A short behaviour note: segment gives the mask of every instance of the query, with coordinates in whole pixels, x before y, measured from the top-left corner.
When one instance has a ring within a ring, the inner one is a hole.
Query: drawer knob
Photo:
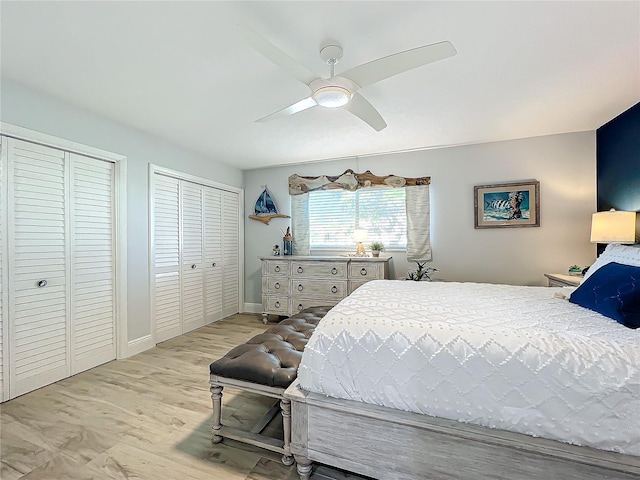
[[[192,264],[191,267],[192,269],[196,269],[196,264]]]
[[[336,268],[334,266],[331,270],[331,274],[334,275],[336,275],[338,272]]]
[[[303,285],[301,284],[299,284],[297,288],[298,290],[299,291],[303,291]]]
[[[331,292],[335,294],[336,292],[337,294],[338,290],[336,286],[332,286],[331,291]]]
[[[276,308],[279,308],[280,306],[280,302],[278,301],[276,301],[274,305],[275,305]]]
[[[304,305],[300,304],[297,306],[297,310],[300,311],[302,311],[304,307],[302,306]]]
[[[214,267],[216,267],[216,262],[213,262],[212,265]]]
[[[47,280],[41,280],[37,282],[37,287],[42,288],[46,286],[47,284]]]
[[[302,266],[300,266],[297,268],[297,272],[299,273],[303,273],[303,269]]]
[[[274,271],[276,272],[280,272],[280,267],[281,266],[277,265],[274,267]]]
[[[367,271],[366,268],[362,268],[360,271],[360,275],[362,276],[366,276],[367,275]]]
[[[280,283],[278,282],[277,282],[274,284],[274,288],[277,289],[281,288],[280,287]]]

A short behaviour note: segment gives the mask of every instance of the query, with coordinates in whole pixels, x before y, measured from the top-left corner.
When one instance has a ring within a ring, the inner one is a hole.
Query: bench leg
[[[294,461],[293,457],[290,450],[291,434],[291,401],[283,398],[280,402],[281,411],[283,418],[284,443],[283,448],[285,452],[282,458],[282,463],[288,466],[293,465]]]
[[[309,480],[312,472],[312,462],[307,458],[303,456],[295,455],[295,459],[297,464],[297,471],[300,477],[300,480]]]
[[[213,410],[213,415],[212,436],[211,441],[215,444],[222,442],[223,437],[218,434],[222,426],[221,421],[221,415],[222,393],[223,387],[219,385],[212,385],[210,388]]]

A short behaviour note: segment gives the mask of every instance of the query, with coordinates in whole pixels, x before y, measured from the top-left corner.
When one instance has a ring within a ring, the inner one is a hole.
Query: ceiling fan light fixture
[[[343,87],[335,85],[331,85],[319,88],[313,92],[312,96],[318,105],[329,108],[336,108],[341,107],[347,104],[351,98],[351,92],[347,89]]]

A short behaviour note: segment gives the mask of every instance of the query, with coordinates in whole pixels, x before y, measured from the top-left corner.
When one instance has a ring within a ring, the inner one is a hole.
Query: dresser
[[[268,257],[259,257],[262,262],[262,307],[263,323],[267,323],[269,314],[288,316],[312,306],[331,306],[336,304],[364,283],[372,280],[389,278],[389,262],[392,257],[352,257],[330,256],[272,256]]]

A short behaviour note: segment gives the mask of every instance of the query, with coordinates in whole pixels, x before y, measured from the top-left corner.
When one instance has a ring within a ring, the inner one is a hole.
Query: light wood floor
[[[208,385],[208,365],[232,348],[266,329],[258,315],[238,314],[159,345],[152,349],[125,360],[112,362],[1,404],[0,437],[1,478],[5,480],[22,479],[74,480],[79,479],[219,480],[289,480],[298,478],[294,467],[287,467],[280,463],[280,455],[228,440],[213,446],[210,441],[211,407]],[[238,428],[249,429],[271,405],[272,399],[225,389],[223,408],[223,423]],[[282,427],[275,419],[266,431],[275,437]]]

